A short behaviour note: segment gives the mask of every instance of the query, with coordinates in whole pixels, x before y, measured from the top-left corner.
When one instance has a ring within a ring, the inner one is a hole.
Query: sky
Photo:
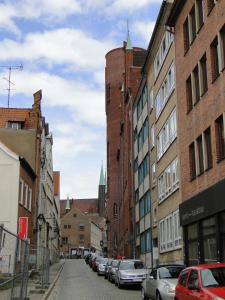
[[[129,24],[130,34],[133,46],[147,48],[159,10],[162,0],[11,0],[0,0],[0,107],[7,107],[7,85],[8,69],[4,66],[18,66],[23,65],[23,70],[16,69],[12,71],[11,81],[13,82],[10,100],[10,107],[31,107],[33,103],[33,93],[42,89],[42,113],[45,117],[53,136],[53,166],[54,170],[60,171],[60,179],[61,199],[68,197],[75,198],[90,198],[97,197],[101,165],[106,166],[106,128],[104,79],[105,69],[105,54],[110,50],[116,47],[121,47],[127,36],[127,19]]]

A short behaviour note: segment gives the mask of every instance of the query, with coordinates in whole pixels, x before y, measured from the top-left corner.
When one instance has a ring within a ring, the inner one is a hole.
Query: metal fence
[[[27,287],[29,275],[28,269],[29,251],[29,245],[27,241],[22,240],[16,235],[7,230],[0,225],[0,299],[18,299],[22,300],[27,298]]]

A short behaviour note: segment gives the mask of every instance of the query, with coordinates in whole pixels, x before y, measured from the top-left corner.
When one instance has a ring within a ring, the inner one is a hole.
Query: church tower
[[[105,192],[106,186],[105,178],[103,170],[103,166],[102,164],[100,175],[99,185],[98,192],[98,212],[100,216],[104,216],[105,214],[105,196],[106,190]]]

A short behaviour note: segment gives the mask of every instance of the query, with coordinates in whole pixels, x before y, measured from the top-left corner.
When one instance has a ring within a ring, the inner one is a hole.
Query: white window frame
[[[29,206],[28,205],[28,209],[31,213],[32,207],[32,190],[33,189],[29,188],[29,194],[30,196],[28,200]]]
[[[159,245],[160,253],[171,251],[178,249],[182,247],[182,238],[181,229],[179,221],[179,210],[177,210],[168,215],[159,222]]]
[[[159,161],[163,155],[173,142],[177,136],[177,128],[176,111],[176,107],[175,107],[168,118],[166,122],[161,129],[157,137],[157,160]]]
[[[175,68],[174,63],[173,61],[169,68],[164,80],[156,96],[156,118],[157,120],[161,113],[169,99],[175,87]]]
[[[152,184],[152,187],[155,187],[156,183],[156,165],[157,164],[153,163],[151,169]]]
[[[152,125],[150,131],[151,129],[151,149],[155,147],[155,125],[154,124]]]
[[[21,184],[21,190],[19,192],[20,196],[19,203],[22,204],[23,204],[23,194],[24,180],[20,178],[19,183],[19,190],[20,188],[20,182]]]
[[[150,111],[152,111],[154,107],[154,96],[153,89],[149,89],[149,103]]]
[[[178,157],[176,157],[164,170],[160,175],[158,178],[157,183],[158,181],[158,202],[161,203],[175,191],[179,188],[179,170]],[[173,174],[174,174],[173,171],[175,172],[175,179],[174,181]]]

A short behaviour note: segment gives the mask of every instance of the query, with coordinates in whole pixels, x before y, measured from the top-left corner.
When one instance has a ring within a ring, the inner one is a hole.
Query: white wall
[[[17,234],[18,207],[19,189],[20,164],[19,160],[17,155],[16,155],[7,148],[0,145],[0,209],[0,224],[4,224],[5,229],[6,228],[15,234]]]

